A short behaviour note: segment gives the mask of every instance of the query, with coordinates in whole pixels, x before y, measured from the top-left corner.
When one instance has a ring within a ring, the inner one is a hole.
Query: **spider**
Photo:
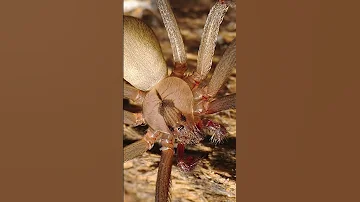
[[[197,66],[196,71],[191,74],[187,74],[188,66],[183,40],[168,1],[164,0],[158,0],[157,4],[168,33],[173,54],[174,67],[172,72],[168,76],[167,67],[159,43],[153,31],[144,23],[140,20],[129,16],[124,16],[124,80],[124,97],[130,99],[134,103],[142,105],[142,113],[124,112],[124,123],[134,126],[147,124],[149,127],[142,139],[124,148],[124,157],[126,162],[142,154],[153,147],[156,140],[161,143],[161,156],[157,178],[155,201],[169,201],[169,193],[171,169],[176,146],[177,164],[181,170],[186,172],[194,169],[198,160],[184,155],[185,145],[197,145],[205,138],[205,134],[210,134],[212,142],[221,143],[227,134],[225,127],[209,119],[203,119],[205,115],[214,113],[229,109],[235,109],[235,94],[216,97],[220,89],[236,65],[235,53],[236,45],[235,39],[230,43],[216,67],[210,81],[205,80],[210,70],[220,25],[229,7],[236,7],[234,2],[221,0],[215,3],[207,18],[199,49]]]

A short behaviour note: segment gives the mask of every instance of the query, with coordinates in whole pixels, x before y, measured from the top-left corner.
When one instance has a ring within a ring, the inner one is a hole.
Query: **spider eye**
[[[178,128],[179,131],[183,129],[184,129],[184,125],[180,125]]]
[[[174,130],[175,129],[171,126],[168,126],[169,129],[172,133]]]
[[[180,119],[182,120],[180,121],[186,122],[186,118],[182,113]]]

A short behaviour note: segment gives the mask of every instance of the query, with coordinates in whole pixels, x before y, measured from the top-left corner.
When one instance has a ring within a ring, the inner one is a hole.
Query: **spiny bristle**
[[[214,143],[215,145],[223,143],[226,138],[226,135],[213,134],[210,139],[210,141]]]

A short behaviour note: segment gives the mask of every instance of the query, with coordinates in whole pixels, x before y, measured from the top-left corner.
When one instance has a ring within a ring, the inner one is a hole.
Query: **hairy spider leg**
[[[157,5],[163,20],[166,31],[167,31],[170,42],[171,48],[172,48],[174,64],[174,68],[171,74],[171,76],[175,76],[181,78],[183,78],[185,71],[186,73],[187,67],[186,61],[187,59],[183,41],[179,28],[177,24],[176,19],[171,8],[168,0],[157,0]]]
[[[200,88],[193,89],[194,98],[195,100],[194,108],[195,113],[202,114],[210,114],[229,109],[235,109],[236,94],[228,95],[221,98],[214,98],[223,84],[224,84],[225,80],[230,76],[232,68],[236,66],[236,39],[234,39],[225,51],[223,56],[220,60],[216,67],[214,72],[208,85]]]
[[[172,165],[174,153],[174,136],[171,134],[167,134],[163,133],[160,140],[161,146],[162,144],[161,151],[161,155],[158,172],[157,177],[156,189],[155,194],[155,200],[156,202],[160,202],[169,201],[170,197],[169,189],[171,184],[171,175]]]
[[[149,128],[143,138],[131,144],[126,146],[124,149],[124,162],[135,158],[141,155],[148,150],[150,150],[153,146],[156,141],[159,137],[161,133],[157,131],[154,131],[150,128]]]
[[[215,49],[217,37],[219,32],[220,24],[221,24],[226,13],[229,7],[227,3],[216,2],[214,6],[211,9],[206,20],[203,33],[202,33],[200,45],[198,55],[196,72],[190,76],[188,80],[193,83],[193,88],[197,87],[201,81],[205,79],[211,68],[212,62],[213,57]]]
[[[219,90],[223,85],[224,83],[229,77],[233,68],[236,67],[236,39],[233,39],[233,40],[227,48],[224,53],[219,62],[215,68],[214,74],[213,74],[209,83],[207,86],[207,95],[205,96],[211,97],[215,97]]]
[[[230,94],[214,100],[215,101],[211,101],[203,113],[206,114],[211,114],[226,110],[231,109],[236,109],[236,94]]]

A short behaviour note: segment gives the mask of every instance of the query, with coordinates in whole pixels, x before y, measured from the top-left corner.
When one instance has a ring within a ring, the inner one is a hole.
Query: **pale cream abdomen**
[[[163,57],[161,49],[158,41],[152,30],[145,24],[141,21],[135,18],[127,16],[124,16],[124,79],[132,85],[138,89],[145,91],[149,90],[160,81],[167,76],[167,69],[165,61]]]

